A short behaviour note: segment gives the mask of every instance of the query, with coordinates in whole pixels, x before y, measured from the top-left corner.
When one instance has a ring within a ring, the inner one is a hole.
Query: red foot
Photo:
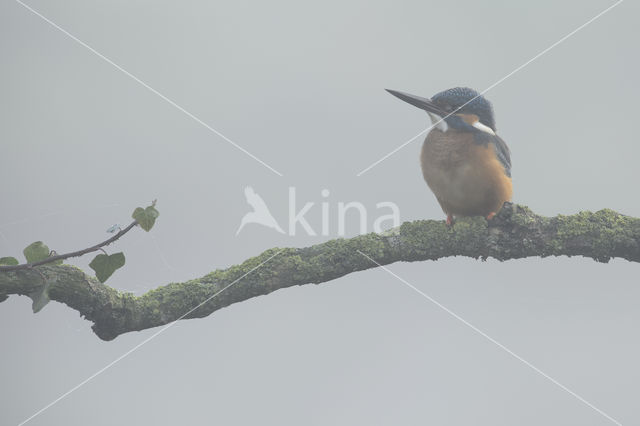
[[[446,225],[448,226],[452,226],[454,222],[453,216],[451,215],[447,215],[446,221]]]
[[[486,219],[489,220],[493,219],[493,218],[496,214],[496,212],[491,212],[490,214],[486,216]]]

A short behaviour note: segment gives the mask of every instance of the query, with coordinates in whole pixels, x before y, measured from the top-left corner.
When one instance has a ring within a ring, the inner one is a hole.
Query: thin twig
[[[4,266],[0,266],[0,271],[12,271],[26,269],[31,269],[31,268],[60,260],[64,260],[73,257],[78,257],[88,253],[100,250],[105,246],[109,245],[117,240],[139,223],[135,219],[132,223],[112,237],[100,243],[85,249],[63,254],[52,256],[36,262],[17,265]]]

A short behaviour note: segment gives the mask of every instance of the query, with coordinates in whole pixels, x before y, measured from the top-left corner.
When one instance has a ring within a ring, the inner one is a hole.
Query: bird
[[[236,233],[236,237],[247,223],[257,223],[276,230],[280,233],[284,233],[284,232],[271,213],[265,202],[260,195],[256,193],[252,187],[248,186],[244,190],[247,203],[253,208],[253,211],[246,213],[241,220],[241,223]]]
[[[507,201],[511,200],[513,191],[511,175],[511,162],[510,151],[505,141],[497,135],[494,114],[492,104],[480,93],[468,87],[455,87],[426,98],[394,90],[386,89],[392,95],[427,112],[432,122],[432,127],[423,144],[420,156],[421,169],[425,180],[447,217],[446,224],[452,226],[456,217],[483,216],[488,220],[492,219]]]

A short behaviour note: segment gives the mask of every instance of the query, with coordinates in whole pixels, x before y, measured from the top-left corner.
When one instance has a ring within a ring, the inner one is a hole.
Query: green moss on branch
[[[583,256],[605,262],[614,257],[640,262],[640,219],[626,216],[607,209],[593,213],[583,212],[569,216],[543,217],[522,206],[507,204],[490,223],[482,218],[460,219],[451,229],[442,221],[424,220],[405,223],[395,230],[381,234],[369,234],[347,239],[336,239],[306,248],[273,248],[236,266],[215,271],[200,278],[181,283],[170,283],[139,296],[121,292],[102,284],[79,269],[68,265],[38,267],[38,271],[30,270],[0,272],[0,302],[12,294],[29,295],[43,286],[42,275],[56,280],[49,290],[49,297],[67,305],[94,323],[93,329],[101,339],[110,340],[124,333],[164,325],[179,319],[204,317],[226,306],[294,285],[326,282],[357,271],[373,268],[378,266],[360,252],[382,265],[400,261],[436,260],[443,257],[460,256],[485,259],[491,257],[501,260],[538,256]]]

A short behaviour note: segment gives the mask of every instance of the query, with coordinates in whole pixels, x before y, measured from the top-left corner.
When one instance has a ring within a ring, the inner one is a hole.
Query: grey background
[[[151,234],[135,230],[109,251],[124,251],[129,263],[109,280],[111,286],[140,293],[171,281],[181,281],[235,264],[272,246],[306,246],[328,237],[288,236],[251,224],[236,238],[240,218],[248,211],[242,188],[251,184],[283,225],[287,216],[287,187],[296,186],[299,200],[317,202],[308,219],[318,229],[320,190],[329,189],[333,212],[338,201],[360,201],[375,213],[375,202],[396,201],[404,220],[444,217],[421,177],[417,158],[422,137],[359,178],[355,174],[427,126],[427,116],[382,91],[385,86],[427,96],[452,86],[467,85],[482,90],[607,7],[611,1],[405,1],[250,2],[246,1],[29,1],[31,6],[282,172],[284,177],[275,175],[13,1],[0,1],[0,233],[0,254],[18,256],[27,244],[40,239],[62,253],[103,239],[108,225],[128,222],[132,209],[157,198],[161,216]],[[229,307],[207,318],[179,323],[30,422],[34,425],[190,424],[341,425],[606,425],[612,423],[379,269],[351,275],[324,285],[292,288]],[[637,2],[627,1],[486,94],[495,106],[499,133],[512,149],[515,199],[546,215],[609,208],[640,217],[637,122],[638,76]],[[435,262],[391,265],[390,269],[626,425],[640,424],[638,409],[640,296],[637,264],[616,260],[604,265],[580,258],[531,259],[504,263],[454,258]],[[14,296],[0,306],[0,424],[19,423],[157,330],[130,333],[102,343],[75,311],[55,302],[33,316],[28,298]],[[88,271],[89,257],[72,262]],[[358,232],[357,222],[350,221],[349,236]]]

